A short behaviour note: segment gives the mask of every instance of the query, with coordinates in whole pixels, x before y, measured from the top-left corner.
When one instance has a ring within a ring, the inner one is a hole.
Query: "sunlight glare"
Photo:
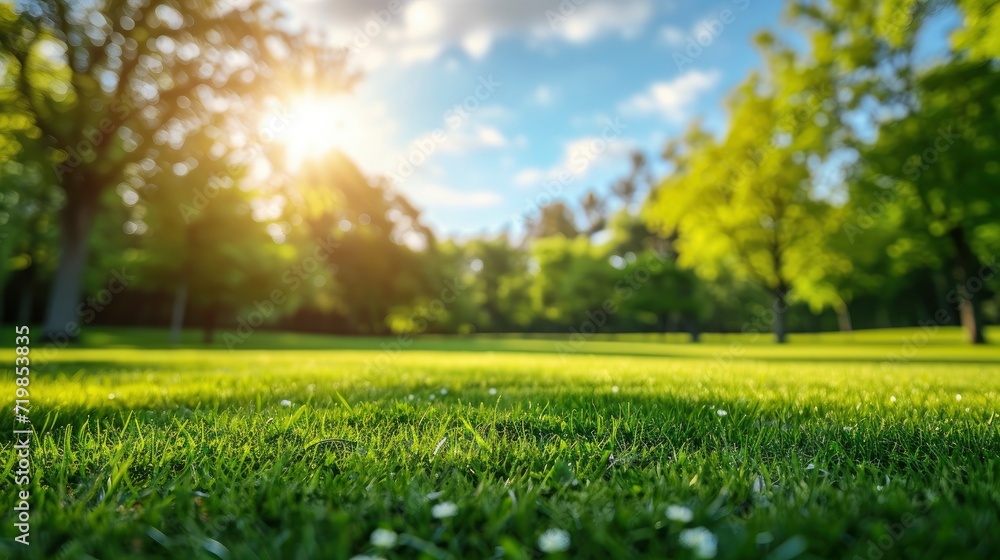
[[[345,144],[344,132],[346,128],[348,114],[337,101],[329,98],[310,97],[297,100],[291,103],[287,124],[276,135],[276,139],[283,143],[288,152],[288,162],[292,169],[299,169],[305,161],[319,159],[335,149],[342,149]]]

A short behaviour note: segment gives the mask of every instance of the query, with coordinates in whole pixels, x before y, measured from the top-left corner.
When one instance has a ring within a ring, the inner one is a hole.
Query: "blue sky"
[[[668,138],[679,133],[698,117],[717,130],[725,126],[723,103],[726,93],[762,64],[751,38],[758,30],[779,28],[784,5],[780,0],[727,0],[700,2],[637,0],[432,0],[330,2],[322,0],[288,0],[290,9],[308,24],[324,29],[330,39],[354,49],[353,64],[364,72],[364,79],[348,99],[339,100],[344,106],[335,144],[357,160],[366,173],[394,176],[395,186],[423,210],[428,221],[438,233],[461,236],[516,227],[516,217],[532,210],[548,181],[559,180],[561,197],[575,203],[590,188],[603,192],[628,169],[628,152],[637,147],[655,158]],[[696,54],[679,64],[677,55]],[[686,49],[696,43],[700,51]],[[412,165],[400,164],[408,156]]]

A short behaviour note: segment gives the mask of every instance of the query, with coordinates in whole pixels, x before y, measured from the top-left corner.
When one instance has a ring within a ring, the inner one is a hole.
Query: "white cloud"
[[[498,193],[488,190],[461,190],[438,184],[408,184],[402,189],[405,195],[419,207],[448,207],[477,208],[495,205],[502,202],[502,198]]]
[[[635,1],[631,2],[605,2],[591,1],[580,5],[578,9],[566,16],[562,23],[552,25],[557,35],[572,43],[584,43],[610,32],[616,32],[625,37],[634,37],[651,17],[653,11],[651,3]]]
[[[546,85],[540,85],[533,91],[531,98],[532,102],[541,106],[547,106],[551,104],[554,95],[552,90],[553,89]]]
[[[463,0],[417,0],[405,3],[393,14],[386,0],[357,0],[350,2],[332,2],[312,0],[290,0],[291,8],[300,20],[314,26],[321,26],[331,40],[352,49],[359,64],[370,68],[374,61],[394,60],[409,63],[435,58],[451,46],[460,46],[471,58],[478,59],[487,55],[495,42],[504,37],[518,37],[533,41],[558,41],[584,43],[609,35],[632,37],[638,34],[653,17],[654,0],[479,0],[473,4]]]
[[[573,139],[564,145],[562,158],[557,164],[548,169],[533,167],[522,169],[513,178],[514,185],[521,188],[530,188],[538,186],[547,181],[556,181],[563,183],[580,179],[586,176],[597,168],[626,161],[626,156],[635,148],[634,143],[622,138],[614,137],[606,139],[600,136],[590,136]]]
[[[718,82],[720,76],[719,72],[714,70],[705,72],[696,70],[691,70],[672,80],[653,83],[647,90],[634,96],[621,105],[621,109],[625,112],[636,114],[645,114],[658,113],[667,120],[678,122],[688,117],[687,113],[690,107],[702,93],[712,89]]]
[[[465,51],[474,59],[480,59],[487,54],[492,43],[492,34],[487,30],[478,30],[465,35],[462,41],[462,45]]]
[[[445,154],[460,155],[483,149],[493,149],[507,147],[509,142],[505,135],[497,128],[489,125],[475,125],[467,124],[463,127],[453,130],[447,130],[443,141],[438,144],[436,150]],[[429,138],[431,134],[428,134],[420,138]],[[419,138],[414,144],[419,143]]]
[[[522,187],[530,187],[541,183],[547,174],[543,170],[536,168],[527,168],[518,172],[513,179],[515,186]]]
[[[476,132],[476,137],[481,144],[481,145],[491,147],[505,147],[508,143],[506,138],[497,128],[490,126],[478,126]]]
[[[410,43],[401,47],[398,51],[398,58],[401,62],[406,63],[421,62],[435,59],[441,52],[443,48],[442,45],[434,43]],[[380,61],[385,59],[383,53],[379,52]]]
[[[414,38],[425,38],[434,36],[440,32],[445,22],[445,15],[439,4],[430,0],[415,0],[407,6],[404,13],[405,29],[408,36]]]
[[[660,29],[659,36],[661,41],[673,48],[678,48],[684,45],[687,36],[683,30],[677,27],[671,26],[668,25]]]

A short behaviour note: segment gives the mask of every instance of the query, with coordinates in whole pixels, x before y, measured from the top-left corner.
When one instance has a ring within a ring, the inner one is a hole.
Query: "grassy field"
[[[91,331],[83,347],[53,352],[36,343],[33,352],[43,367],[30,383],[32,424],[31,547],[14,544],[13,441],[4,436],[0,557],[61,558],[420,558],[861,558],[1000,558],[1000,347],[962,347],[957,330],[942,330],[926,338],[917,330],[797,337],[785,348],[748,336],[709,337],[697,346],[658,336],[597,337],[583,344],[552,337],[424,338],[396,352],[393,339],[351,339],[256,333],[235,353],[224,347],[167,349],[162,331]],[[13,351],[4,375],[13,402]],[[12,426],[11,406],[4,405],[0,419]]]

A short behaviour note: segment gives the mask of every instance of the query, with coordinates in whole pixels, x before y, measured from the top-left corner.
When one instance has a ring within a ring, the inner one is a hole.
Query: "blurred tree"
[[[222,1],[187,3],[176,0],[154,0],[148,4],[119,0],[80,3],[67,0],[33,0],[0,6],[0,49],[19,95],[12,103],[5,103],[0,110],[28,114],[53,155],[64,203],[60,216],[60,254],[46,321],[47,332],[60,332],[73,322],[87,256],[87,239],[104,190],[130,178],[129,164],[156,155],[159,146],[181,147],[187,136],[221,114],[228,126],[219,139],[223,144],[239,137],[231,131],[254,126],[254,100],[271,86],[288,81],[276,79],[283,72],[322,73],[333,81],[343,77],[341,58],[336,55],[297,56],[322,51],[284,30],[281,13],[268,3],[253,2],[238,9],[231,3]],[[316,60],[328,64],[316,68]]]
[[[985,265],[976,248],[983,242],[977,238],[982,227],[995,225],[1000,219],[1000,162],[1000,144],[995,133],[1000,127],[1000,72],[988,64],[955,62],[932,69],[917,80],[917,107],[913,113],[881,127],[877,141],[864,152],[864,161],[877,175],[873,181],[858,181],[854,194],[859,200],[894,207],[908,216],[896,233],[915,247],[931,242],[921,237],[946,238],[950,251],[948,261],[955,282],[948,287],[947,302],[956,306],[970,343],[984,343],[983,328],[979,309],[984,283],[996,273]]]
[[[651,174],[648,168],[646,156],[643,152],[636,150],[630,154],[630,170],[628,175],[616,181],[612,186],[611,193],[618,198],[626,208],[632,204],[639,192],[651,185],[653,181]]]
[[[294,178],[288,202],[289,222],[285,224],[294,245],[310,248],[330,239],[336,244],[329,258],[323,260],[323,265],[331,279],[331,285],[311,289],[310,306],[320,311],[336,313],[354,332],[374,334],[384,333],[392,327],[386,317],[399,315],[400,308],[434,290],[436,274],[422,263],[422,258],[434,262],[437,242],[433,233],[422,221],[419,210],[385,181],[378,178],[369,178],[342,152],[336,151],[320,159],[308,162],[298,178]]]
[[[950,256],[945,259],[958,286],[946,290],[945,299],[959,307],[959,316],[971,342],[983,342],[982,325],[978,315],[979,298],[972,298],[967,287],[979,265],[974,238],[996,221],[994,196],[989,183],[995,180],[996,145],[986,131],[995,126],[996,101],[993,59],[997,53],[998,10],[993,2],[963,1],[883,0],[863,8],[852,0],[837,0],[826,3],[794,3],[790,14],[811,27],[811,75],[824,74],[838,93],[828,101],[836,107],[836,116],[821,127],[845,151],[859,155],[856,165],[862,169],[851,189],[855,223],[848,223],[847,234],[863,232],[857,221],[881,219],[886,207],[891,207],[904,236],[890,248],[897,261],[914,257],[912,249],[939,246],[921,234],[950,239]],[[932,69],[921,68],[917,56],[925,23],[951,3],[964,15],[963,25],[953,32],[952,50],[943,52]],[[962,149],[949,149],[962,140]]]
[[[618,273],[609,262],[609,256],[604,248],[593,245],[588,238],[582,236],[570,238],[558,235],[535,240],[530,250],[533,263],[537,266],[532,292],[532,299],[535,312],[543,319],[555,324],[577,328],[584,322],[595,321],[595,327],[599,329],[607,324],[607,301],[616,302],[616,284]],[[591,316],[605,314],[603,321],[598,321]]]
[[[956,4],[961,11],[964,18],[963,24],[954,34],[954,45],[957,50],[966,51],[971,59],[982,61],[995,61],[1000,58],[1000,5],[994,0],[957,0]]]
[[[525,219],[526,238],[543,238],[558,235],[568,238],[573,238],[579,234],[572,209],[564,202],[559,199],[541,207],[537,217],[530,217]]]
[[[467,288],[475,295],[475,303],[486,313],[485,322],[476,326],[478,331],[506,332],[523,329],[529,325],[531,318],[530,313],[531,297],[530,293],[531,279],[528,269],[527,255],[513,246],[505,233],[492,238],[482,238],[470,240],[464,247],[468,256],[472,273]]]
[[[589,237],[602,230],[606,226],[607,218],[606,214],[607,210],[607,201],[601,197],[592,190],[590,190],[581,198],[580,205],[587,223],[587,228],[582,232]]]
[[[811,190],[811,174],[804,154],[817,139],[804,118],[787,118],[801,110],[816,111],[802,105],[809,101],[793,97],[781,98],[765,92],[769,84],[756,75],[737,91],[732,101],[729,130],[719,142],[697,128],[693,129],[681,145],[668,146],[667,155],[672,158],[674,173],[661,184],[647,211],[651,226],[669,236],[676,231],[680,265],[693,268],[706,278],[713,278],[724,260],[734,256],[736,269],[770,291],[773,297],[773,326],[776,339],[780,344],[786,341],[785,318],[790,290],[807,275],[821,257],[822,239],[827,205]]]

